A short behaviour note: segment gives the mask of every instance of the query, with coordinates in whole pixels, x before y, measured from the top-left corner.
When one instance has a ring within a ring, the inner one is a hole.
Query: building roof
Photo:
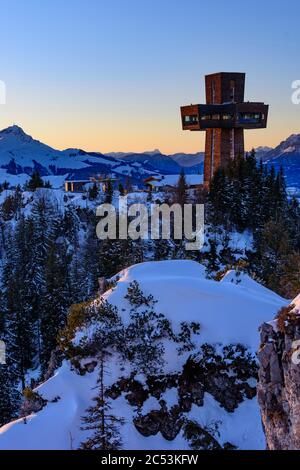
[[[75,180],[71,179],[67,179],[66,178],[65,183],[88,183],[92,181],[89,179],[79,180],[79,179],[77,180],[73,179]]]
[[[154,187],[175,186],[178,182],[179,176],[181,175],[166,175],[159,180],[158,179],[154,179],[151,181],[147,181],[147,184],[149,184]],[[186,183],[190,186],[195,185],[199,185],[203,184],[203,175],[185,175]]]

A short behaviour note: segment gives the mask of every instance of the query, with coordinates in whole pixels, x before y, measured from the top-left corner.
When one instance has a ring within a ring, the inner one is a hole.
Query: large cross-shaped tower
[[[204,185],[208,188],[215,171],[221,166],[226,165],[230,159],[244,153],[244,129],[253,129],[266,128],[267,124],[268,110],[268,106],[260,102],[244,102],[245,77],[245,73],[233,73],[222,72],[205,76],[206,92],[206,104],[200,104],[181,107],[182,126],[184,130],[197,131],[206,131],[205,155],[204,170]]]

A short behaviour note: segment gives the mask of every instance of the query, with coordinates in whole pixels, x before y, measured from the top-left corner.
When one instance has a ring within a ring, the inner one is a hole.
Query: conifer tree
[[[121,448],[122,442],[121,438],[120,427],[124,422],[124,420],[113,415],[110,407],[109,400],[105,395],[104,376],[104,371],[105,351],[100,356],[99,365],[98,392],[97,396],[93,399],[94,405],[87,409],[87,415],[82,419],[85,425],[81,428],[86,431],[93,431],[93,433],[81,446],[82,449],[87,450],[117,450]]]
[[[210,250],[208,254],[207,255],[207,270],[210,274],[215,272],[218,271],[219,263],[219,259],[217,249],[217,241],[212,238],[209,239],[210,246]]]
[[[130,323],[126,329],[125,333],[126,337],[129,341],[129,348],[127,348],[127,356],[135,366],[138,371],[155,373],[160,370],[163,364],[164,347],[161,340],[171,335],[171,329],[168,321],[163,314],[156,312],[154,307],[157,301],[151,295],[145,295],[141,289],[137,281],[133,281],[129,286],[125,297],[128,301],[130,305]]]
[[[26,186],[26,189],[30,191],[34,191],[39,188],[43,188],[44,186],[44,182],[40,175],[39,171],[37,170],[32,173],[31,177]]]
[[[185,174],[183,170],[182,170],[179,177],[176,187],[174,197],[174,202],[179,204],[182,206],[187,203],[188,196],[187,191],[187,184]]]
[[[65,252],[65,247],[63,243],[52,242],[50,246],[45,268],[45,294],[43,314],[41,320],[41,330],[42,350],[41,359],[42,371],[46,372],[51,353],[56,348],[58,333],[64,325],[66,320],[67,310],[71,302],[67,288],[67,278],[68,266],[66,262]]]
[[[87,231],[80,255],[81,259],[81,267],[77,271],[77,275],[79,275],[79,280],[84,288],[84,297],[80,300],[84,300],[94,295],[97,290],[98,284],[98,278],[103,275],[105,278],[105,274],[102,274],[100,267],[101,259],[101,246],[103,242],[99,240],[96,235],[96,219],[92,214],[89,219]]]
[[[98,255],[99,259],[99,273],[101,277],[111,277],[116,274],[123,269],[129,266],[134,263],[134,257],[133,244],[132,240],[128,239],[117,239],[115,240],[107,239],[101,241],[99,247]]]
[[[112,203],[113,193],[113,185],[111,179],[109,179],[107,183],[106,188],[105,203],[111,204]]]
[[[229,189],[229,183],[226,177],[225,171],[221,167],[216,171],[212,180],[209,194],[210,212],[210,217],[213,225],[218,225],[226,222],[228,212],[231,205],[231,197]]]
[[[27,249],[31,255],[31,259],[28,270],[31,280],[30,284],[31,290],[31,295],[32,315],[35,321],[35,327],[39,361],[42,362],[42,335],[41,331],[43,318],[45,312],[47,308],[46,293],[47,295],[46,265],[51,244],[57,237],[60,233],[60,226],[59,215],[50,198],[45,194],[39,194],[34,201],[30,217],[28,219],[29,239]]]
[[[18,414],[18,410],[20,403],[21,396],[18,390],[18,384],[13,374],[10,370],[8,364],[0,364],[0,391],[1,389],[0,398],[0,427],[4,425],[17,418]]]
[[[276,291],[278,287],[281,277],[286,258],[290,251],[290,243],[284,220],[282,219],[278,220],[270,219],[263,227],[262,231],[258,239],[256,247],[257,251],[256,256],[256,264],[258,273],[266,283],[269,288]]]
[[[119,190],[119,194],[120,196],[124,196],[125,195],[125,191],[124,187],[122,183],[119,183],[118,190]]]
[[[97,199],[99,192],[98,186],[97,185],[95,181],[92,186],[92,187],[89,188],[88,194],[89,200],[93,200]]]
[[[154,260],[158,261],[162,260],[166,260],[171,258],[173,254],[173,247],[170,240],[160,239],[162,240],[154,240]]]
[[[6,253],[6,259],[3,271],[3,309],[7,334],[6,338],[7,344],[7,349],[11,363],[14,368],[14,374],[20,379],[23,389],[25,386],[25,378],[26,370],[33,366],[33,360],[36,353],[36,349],[33,332],[34,326],[34,320],[32,300],[31,283],[29,267],[31,261],[30,252],[27,248],[29,234],[27,230],[27,224],[23,216],[15,227],[15,232],[9,236]]]

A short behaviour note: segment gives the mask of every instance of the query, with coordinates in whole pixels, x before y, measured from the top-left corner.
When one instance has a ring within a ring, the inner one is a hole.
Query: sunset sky
[[[291,134],[300,132],[300,107],[291,103],[291,82],[300,79],[300,0],[253,0],[249,2],[216,0],[53,0],[47,3],[40,0],[0,0],[0,36],[1,44],[0,79],[7,84],[7,104],[0,106],[0,129],[16,123],[32,136],[56,148],[78,147],[102,152],[117,151],[142,151],[157,148],[166,153],[199,151],[204,149],[204,133],[182,132],[179,109],[184,104],[205,102],[204,91],[204,74],[222,71],[246,72],[246,100],[267,102],[270,106],[268,129],[245,132],[246,149],[262,145],[274,146]]]

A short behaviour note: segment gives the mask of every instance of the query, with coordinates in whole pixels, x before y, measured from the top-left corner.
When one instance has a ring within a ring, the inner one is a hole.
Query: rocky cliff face
[[[262,420],[266,436],[268,450],[300,450],[300,312],[296,306],[300,300],[300,295],[289,307],[281,309],[276,320],[271,323],[264,323],[261,328],[261,345],[258,355],[260,363],[258,391],[258,400],[261,408]]]

